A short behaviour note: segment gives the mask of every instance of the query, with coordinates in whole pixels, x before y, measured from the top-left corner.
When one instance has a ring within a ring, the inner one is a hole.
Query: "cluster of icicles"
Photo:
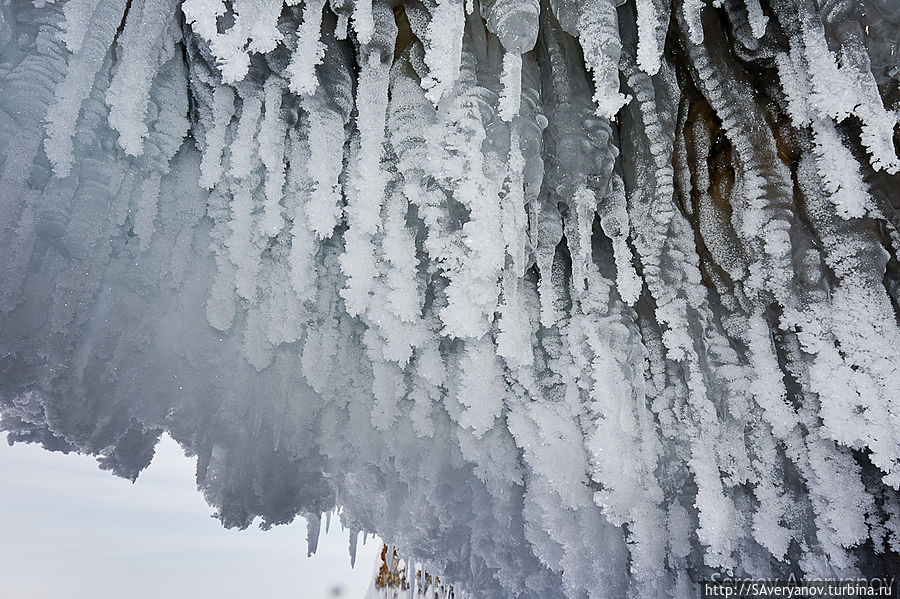
[[[884,571],[900,552],[900,372],[897,111],[900,106],[900,4],[883,0],[2,0],[0,17],[0,409],[10,439],[96,454],[102,467],[133,479],[148,463],[163,429],[198,459],[198,484],[226,526],[272,525],[307,516],[313,549],[321,515],[340,507],[345,526],[376,533],[458,590],[476,597],[694,597],[698,581],[719,574],[742,576],[853,576]]]

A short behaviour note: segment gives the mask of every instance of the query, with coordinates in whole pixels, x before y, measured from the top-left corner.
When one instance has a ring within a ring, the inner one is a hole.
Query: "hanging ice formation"
[[[275,525],[305,514],[314,541],[320,514],[340,506],[346,526],[379,534],[429,571],[475,597],[687,597],[713,572],[744,576],[847,576],[882,571],[900,552],[900,264],[898,144],[900,4],[887,0],[307,0],[1,0],[0,7],[0,408],[9,439],[98,455],[102,467],[131,478],[147,465],[163,429],[198,458],[198,484],[225,526]]]

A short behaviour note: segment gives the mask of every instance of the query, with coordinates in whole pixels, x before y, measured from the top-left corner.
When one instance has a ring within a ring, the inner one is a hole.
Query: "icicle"
[[[616,274],[616,286],[620,296],[627,304],[632,305],[636,302],[641,292],[642,281],[635,270],[632,259],[632,253],[627,241],[630,229],[624,187],[620,177],[616,175],[614,181],[612,193],[606,200],[602,201],[600,209],[601,227],[605,235],[612,241]]]
[[[779,74],[779,80],[787,98],[789,115],[794,123],[799,126],[807,125],[812,121],[807,104],[807,98],[811,95],[810,83],[805,72],[800,70],[801,60],[795,47],[792,46],[790,53],[779,53],[776,57],[776,62]]]
[[[217,19],[225,14],[227,10],[224,0],[184,0],[181,5],[181,9],[185,16],[186,23],[190,25],[194,31],[207,41],[213,40],[219,34],[218,30]]]
[[[215,57],[224,83],[235,83],[242,80],[248,73],[250,66],[250,52],[269,52],[275,49],[283,36],[276,25],[283,7],[283,0],[236,0],[233,5],[234,17],[232,26],[220,34],[218,24],[218,18],[226,13],[223,3],[219,0],[185,0],[182,8],[188,23],[192,24],[209,44],[209,49]]]
[[[286,213],[292,224],[290,231],[291,243],[287,260],[288,262],[291,287],[301,301],[311,300],[316,292],[315,278],[316,272],[314,260],[317,248],[315,237],[308,226],[303,205],[298,198],[288,206]],[[289,156],[290,168],[287,174],[286,189],[286,197],[295,198],[302,188],[303,183],[300,173],[306,170],[311,153],[306,143],[301,142],[295,129],[290,134],[291,143]]]
[[[831,200],[834,204],[838,214],[845,219],[862,217],[874,208],[867,192],[868,187],[862,177],[859,165],[841,140],[830,120],[816,120],[812,126],[817,169]]]
[[[89,32],[93,15],[102,0],[72,0],[63,6],[63,13],[65,20],[60,36],[70,53],[77,53],[83,44]]]
[[[348,241],[342,261],[342,266],[348,278],[347,286],[342,292],[349,314],[357,314],[363,311],[368,299],[374,274],[372,236],[379,228],[379,216],[386,183],[386,174],[381,167],[385,129],[385,116],[387,105],[388,66],[381,64],[379,56],[374,53],[369,56],[367,65],[362,70],[357,96],[359,103],[359,115],[358,120],[360,131],[358,173],[353,184],[354,189],[348,200],[346,212],[350,229],[347,234]]]
[[[72,13],[72,18],[78,20],[78,25],[73,27],[73,39],[81,37],[84,41],[73,45],[76,49],[70,57],[65,77],[56,87],[54,103],[47,114],[47,138],[45,144],[45,152],[56,174],[62,178],[69,175],[74,159],[73,138],[77,121],[83,103],[90,93],[94,80],[113,41],[126,7],[125,0],[98,0],[91,11],[76,8]],[[90,19],[85,25],[83,19]]]
[[[512,273],[517,278],[523,272],[525,263],[525,241],[526,225],[525,170],[526,164],[522,152],[519,129],[514,123],[510,128],[510,147],[508,163],[508,180],[507,193],[503,199],[501,228],[508,255],[512,261]]]
[[[584,185],[579,185],[576,189],[573,197],[574,219],[575,223],[571,231],[567,231],[569,246],[572,253],[572,271],[573,287],[577,296],[585,290],[586,282],[594,268],[592,243],[591,239],[594,217],[597,206],[595,194]]]
[[[613,0],[590,0],[581,7],[577,23],[579,39],[582,45],[585,63],[593,74],[595,88],[593,99],[596,105],[598,116],[613,120],[621,107],[628,103],[628,98],[619,92],[619,62],[621,51],[621,42],[619,38],[616,10]]]
[[[314,93],[318,85],[315,69],[322,61],[325,55],[325,46],[321,40],[322,17],[325,0],[312,0],[304,4],[303,17],[303,22],[298,29],[297,34],[298,42],[291,59],[288,69],[291,91],[301,95],[306,95]]]
[[[429,69],[428,77],[422,80],[422,86],[427,92],[427,97],[436,105],[458,79],[460,70],[463,32],[465,17],[461,0],[439,0],[432,16],[428,28],[428,36],[426,43],[425,61]]]
[[[227,242],[228,254],[235,267],[235,285],[238,295],[248,300],[255,301],[258,282],[257,278],[260,268],[259,256],[254,243],[253,191],[256,181],[249,180],[238,184],[232,190],[233,198],[231,204],[231,235]]]
[[[662,48],[658,38],[657,30],[666,28],[666,21],[659,18],[657,8],[653,0],[636,0],[638,37],[639,41],[637,51],[637,63],[641,70],[650,75],[654,75],[659,71]]]
[[[518,128],[512,124],[510,131],[510,151],[508,165],[508,179],[509,193],[503,198],[501,230],[505,240],[507,253],[511,262],[511,267],[504,272],[502,287],[503,298],[499,325],[500,331],[497,336],[497,353],[510,363],[520,367],[530,365],[533,360],[530,341],[531,326],[522,305],[519,287],[519,274],[523,271],[525,259],[525,243],[526,221],[524,187],[524,175],[525,161],[522,155]]]
[[[681,7],[684,19],[687,24],[690,42],[695,45],[701,45],[704,41],[704,35],[701,17],[701,14],[704,9],[706,4],[706,0],[683,0]]]
[[[416,588],[415,573],[415,566],[414,562],[411,558],[407,557],[406,562],[406,582],[409,589],[409,595],[410,599],[414,599],[415,595]]]
[[[354,30],[357,32],[357,39],[360,44],[364,46],[369,44],[375,31],[375,22],[373,17],[372,8],[373,0],[360,0],[354,3],[354,8],[352,17]]]
[[[308,140],[311,148],[315,148],[306,164],[308,175],[313,181],[313,190],[304,204],[306,219],[311,230],[321,239],[330,237],[341,215],[341,197],[339,179],[343,167],[344,151],[344,120],[319,97],[303,98],[301,104],[308,116],[309,123]]]
[[[312,556],[316,553],[321,524],[320,515],[316,514],[317,515],[310,514],[307,518],[307,536],[308,556]]]
[[[505,390],[495,356],[488,340],[484,338],[479,340],[467,342],[467,347],[461,359],[460,368],[464,378],[459,386],[458,399],[464,410],[459,419],[460,425],[472,429],[476,436],[481,436],[493,426],[495,418],[500,415]]]
[[[259,156],[266,170],[264,189],[265,200],[264,205],[264,214],[260,224],[261,232],[265,235],[272,237],[278,234],[284,226],[281,203],[285,181],[284,147],[286,136],[286,125],[280,117],[283,87],[276,78],[271,77],[266,83],[264,91],[265,113],[261,123],[258,136]]]
[[[354,568],[356,559],[357,551],[357,544],[359,535],[359,531],[351,528],[349,532],[349,557],[350,555],[351,568]],[[365,535],[364,537],[364,545],[365,543]]]
[[[395,559],[396,549],[395,544],[386,544],[385,561],[387,565],[389,570],[394,569],[396,561]]]
[[[521,82],[522,60],[521,55],[513,52],[507,51],[504,55],[502,81],[503,87],[500,98],[499,114],[504,121],[510,121],[518,115],[521,101]]]
[[[812,89],[811,99],[814,106],[824,114],[841,122],[853,112],[856,97],[854,93],[833,94],[834,89],[852,90],[854,86],[845,72],[839,69],[835,57],[828,48],[822,25],[817,16],[810,0],[804,0],[800,3],[799,14],[801,24],[800,45],[803,50],[803,56],[808,66],[808,71]],[[798,42],[792,40],[792,45]]]
[[[149,246],[154,230],[154,220],[156,219],[161,177],[160,173],[156,172],[149,175],[144,179],[139,197],[136,215],[135,214],[134,231],[140,241],[140,249],[144,252]]]
[[[227,127],[234,115],[234,93],[231,87],[218,86],[213,93],[213,100],[212,113],[213,119],[212,128],[207,130],[202,162],[200,168],[200,185],[208,189],[212,188],[220,178],[222,170],[222,153],[225,147]]]
[[[216,260],[218,271],[211,286],[209,298],[207,302],[205,311],[208,322],[216,329],[222,331],[228,330],[231,326],[235,316],[236,310],[234,294],[234,274],[233,267],[227,260],[217,256]]]
[[[486,21],[487,28],[497,36],[505,49],[509,52],[520,54],[531,51],[534,47],[537,38],[540,7],[536,0],[483,0],[480,4],[482,15]]]
[[[419,290],[420,282],[417,275],[417,261],[414,237],[406,227],[409,205],[402,193],[394,193],[388,199],[384,208],[383,233],[381,244],[382,265],[387,261],[383,304],[380,300],[381,307],[371,314],[375,320],[375,326],[381,328],[385,345],[382,350],[385,358],[405,367],[411,358],[414,347],[418,346],[426,335],[420,321],[424,300]],[[381,324],[392,323],[386,327]]]
[[[256,156],[258,143],[257,134],[262,105],[260,99],[254,96],[249,96],[242,99],[242,108],[238,123],[236,135],[229,149],[230,165],[229,175],[236,178],[243,178],[250,175]]]
[[[356,97],[358,114],[356,123],[359,133],[359,146],[354,160],[356,172],[351,174],[346,211],[348,225],[347,240],[341,259],[341,266],[347,277],[347,286],[340,291],[349,314],[356,315],[364,312],[369,301],[373,283],[375,262],[373,237],[381,226],[380,217],[388,176],[382,166],[384,149],[390,67],[387,55],[393,50],[396,28],[393,14],[385,4],[379,2],[374,8],[373,17],[379,25],[379,34],[363,54]],[[362,3],[357,3],[357,12],[361,10]]]
[[[109,120],[111,127],[119,132],[119,145],[130,155],[142,154],[144,140],[149,133],[145,121],[152,80],[161,64],[166,58],[161,40],[166,30],[172,27],[172,16],[175,12],[177,4],[175,0],[161,2],[152,0],[141,0],[130,3],[124,31],[120,39],[122,54],[106,95],[107,102],[110,107]]]
[[[278,28],[278,20],[283,8],[284,0],[236,0],[235,5],[237,9],[238,21],[246,18],[250,22],[247,31],[249,42],[247,48],[249,52],[267,53],[274,50],[283,37]]]
[[[563,237],[563,229],[561,217],[556,206],[541,205],[538,215],[538,237],[537,262],[540,273],[539,287],[541,311],[540,320],[542,326],[547,327],[553,326],[557,321],[559,317],[556,294],[552,283],[552,279],[557,246]]]
[[[764,13],[759,0],[744,0],[752,33],[758,39],[762,39],[765,34],[768,23],[768,17]]]

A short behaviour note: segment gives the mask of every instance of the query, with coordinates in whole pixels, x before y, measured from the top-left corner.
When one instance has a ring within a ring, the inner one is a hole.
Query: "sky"
[[[52,453],[33,445],[8,445],[2,433],[0,447],[0,597],[20,599],[163,599],[228,599],[237,598],[362,599],[370,583],[381,544],[378,539],[359,544],[355,569],[351,570],[348,551],[349,535],[333,517],[329,534],[322,530],[316,555],[306,557],[306,522],[299,518],[290,525],[262,531],[254,527],[244,531],[225,530],[211,515],[213,511],[195,488],[195,459],[187,458],[172,439],[164,435],[152,463],[133,484],[98,469],[93,458],[81,455]]]

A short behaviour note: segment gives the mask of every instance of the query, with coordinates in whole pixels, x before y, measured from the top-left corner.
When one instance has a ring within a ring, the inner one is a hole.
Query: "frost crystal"
[[[198,484],[224,525],[244,528],[261,515],[264,527],[307,516],[314,551],[319,518],[340,506],[345,525],[398,544],[404,561],[475,597],[693,597],[696,582],[716,572],[748,577],[847,577],[887,571],[900,550],[900,303],[899,11],[895,0],[91,0],[0,1],[0,408],[9,439],[98,455],[101,467],[133,479],[148,463],[164,429],[198,459]]]

